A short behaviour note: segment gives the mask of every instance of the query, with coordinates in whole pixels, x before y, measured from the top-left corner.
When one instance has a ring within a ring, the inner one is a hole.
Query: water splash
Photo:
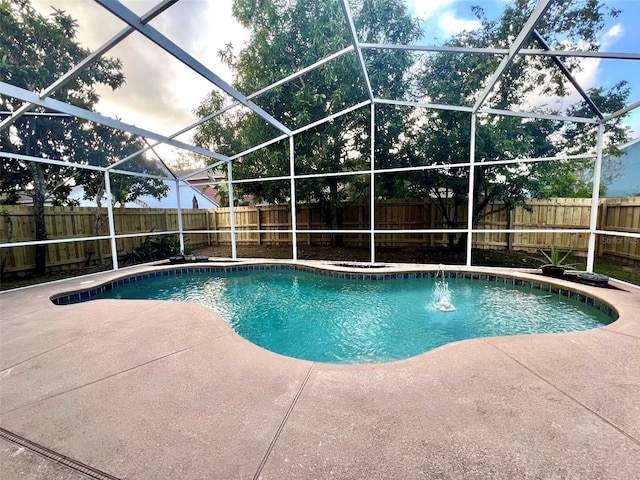
[[[451,312],[456,310],[456,309],[451,302],[452,296],[451,292],[450,292],[448,283],[444,278],[444,271],[442,265],[440,265],[436,278],[441,278],[441,280],[437,280],[435,283],[432,296],[433,300],[433,308],[442,312]]]

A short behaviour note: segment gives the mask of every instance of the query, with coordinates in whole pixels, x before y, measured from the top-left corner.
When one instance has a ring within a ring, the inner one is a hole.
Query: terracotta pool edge
[[[54,293],[48,298],[56,305],[67,305],[91,300],[102,292],[110,290],[118,286],[158,276],[180,275],[184,272],[191,273],[222,269],[220,273],[230,273],[249,270],[266,270],[265,266],[274,266],[274,270],[289,266],[296,270],[305,271],[320,275],[333,276],[361,281],[381,281],[396,280],[398,275],[402,275],[405,279],[422,278],[421,274],[427,273],[431,279],[441,272],[447,278],[455,279],[462,274],[467,279],[494,282],[543,290],[532,285],[543,285],[549,288],[549,293],[577,300],[604,313],[612,319],[612,324],[620,319],[620,310],[607,293],[615,290],[579,284],[558,278],[546,277],[536,274],[534,270],[521,270],[501,268],[454,266],[410,264],[397,264],[376,268],[374,272],[369,268],[347,267],[324,262],[306,261],[252,259],[247,261],[173,264],[150,265],[134,269],[94,274],[98,276],[107,275],[105,281],[76,283],[73,288]],[[502,282],[496,279],[513,279],[514,283]],[[66,281],[56,285],[66,285]],[[569,292],[577,294],[572,296]]]

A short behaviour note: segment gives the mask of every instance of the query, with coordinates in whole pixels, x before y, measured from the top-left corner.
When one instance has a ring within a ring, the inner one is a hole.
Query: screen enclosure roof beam
[[[359,43],[360,49],[373,49],[404,50],[420,52],[441,52],[471,54],[505,55],[509,54],[509,49],[497,48],[461,47],[450,46],[390,44],[370,43]],[[555,50],[533,49],[520,49],[516,55],[521,55],[550,56],[559,57],[573,57],[626,60],[640,60],[640,53],[618,52],[610,52],[575,50]]]
[[[32,103],[39,106],[67,114],[113,128],[131,133],[135,135],[152,139],[175,147],[220,160],[227,160],[227,157],[208,150],[179,141],[165,137],[159,134],[109,118],[91,111],[78,107],[50,98],[42,99],[35,93],[0,81],[0,94],[8,96]]]
[[[511,116],[525,118],[532,118],[545,119],[557,121],[566,121],[578,123],[596,124],[600,121],[594,118],[568,116],[542,113],[538,112],[524,112],[487,108],[480,108],[476,113],[485,114]],[[441,104],[434,104],[426,102],[419,102],[395,100],[376,98],[373,103],[382,104],[424,108],[472,113],[473,108],[466,106],[453,106]]]
[[[478,111],[493,89],[500,78],[523,45],[526,40],[534,29],[536,24],[540,19],[548,10],[551,6],[552,0],[540,0],[529,18],[518,35],[510,46],[508,55],[502,59],[500,64],[488,82],[473,108],[474,113]]]
[[[105,8],[118,18],[134,28],[144,36],[184,64],[208,80],[226,93],[261,117],[265,121],[287,135],[291,135],[291,131],[285,126],[257,105],[248,99],[242,94],[209,69],[154,28],[147,24],[143,24],[138,16],[116,0],[94,0]]]
[[[100,58],[116,45],[126,38],[136,30],[129,26],[122,30],[100,47],[86,57],[53,83],[39,93],[39,98],[46,98],[52,95],[56,91],[74,78],[92,63]],[[28,101],[11,114],[11,116],[0,122],[0,132],[9,127],[12,123],[34,107],[36,105]],[[145,24],[152,20],[178,1],[179,0],[165,0],[141,17],[140,21]]]
[[[640,107],[640,101],[637,101],[611,114],[604,118],[604,121],[609,121],[618,117],[639,107]]]
[[[603,120],[604,116],[600,110],[593,101],[587,94],[571,73],[564,63],[556,56],[550,56],[551,59],[582,97],[583,99],[599,118]],[[532,35],[535,40],[541,47],[547,51],[551,49],[549,45],[536,29],[534,30]]]
[[[286,139],[289,135],[282,135],[272,139],[229,157],[227,161],[221,161],[194,171],[180,178],[185,179],[199,174],[206,171],[214,169],[223,164],[231,162],[263,148]],[[352,112],[358,109],[371,104],[373,102],[366,100],[362,102],[335,113],[322,119],[299,128],[292,132],[293,136],[311,129],[319,125],[330,122],[339,117]],[[290,175],[285,176],[281,178],[285,179],[289,179]]]
[[[367,69],[359,42],[352,14],[347,0],[343,0],[341,2],[347,23],[347,25],[351,39],[356,50],[359,66],[365,82],[365,84],[369,98],[372,102],[374,97]]]
[[[305,74],[314,69],[346,54],[354,50],[354,46],[349,46],[344,49],[316,62],[315,63],[279,80],[268,86],[245,97],[249,100],[256,97]],[[219,110],[201,118],[168,137],[172,139],[208,121],[213,119],[226,112],[241,105],[240,102],[235,101]],[[120,160],[115,166],[127,161],[157,145],[158,144],[152,144]],[[189,176],[193,176],[209,169],[209,167],[190,173]],[[265,146],[275,142],[269,141],[262,145]],[[283,137],[278,137],[276,141],[278,141]]]
[[[97,171],[105,173],[108,169],[105,167],[97,166],[89,164],[84,164],[53,159],[41,157],[37,157],[19,154],[15,154],[6,152],[1,152],[0,155],[4,158],[16,160],[24,162],[33,162],[59,166],[61,167]],[[131,176],[157,179],[162,180],[176,180],[175,178],[164,176],[131,171],[118,170],[114,170],[110,172]]]

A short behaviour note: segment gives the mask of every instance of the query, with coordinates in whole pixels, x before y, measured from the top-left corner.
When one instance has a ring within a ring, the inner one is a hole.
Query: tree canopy
[[[84,59],[90,52],[79,44],[76,38],[77,22],[65,12],[54,9],[49,17],[38,13],[27,0],[0,2],[0,76],[13,85],[36,92],[46,88]],[[42,108],[35,108],[36,115],[24,115],[14,121],[10,127],[0,132],[1,151],[33,157],[98,166],[106,166],[141,146],[141,142],[130,135],[77,118],[46,113]],[[5,195],[5,202],[16,201],[19,193],[32,196],[36,223],[36,240],[45,240],[47,236],[44,220],[44,205],[48,201],[54,204],[69,204],[68,195],[72,186],[86,183],[89,191],[102,181],[102,175],[76,168],[31,161],[20,161],[3,157],[0,187]],[[99,99],[95,89],[95,84],[104,84],[116,89],[124,83],[120,60],[103,57],[87,67],[55,92],[55,99],[92,111]],[[129,179],[128,191],[133,192],[145,191],[164,195],[164,185],[158,181],[138,178],[134,180]],[[23,102],[3,95],[0,99],[0,111],[11,112],[17,110]],[[43,274],[45,267],[45,246],[37,246],[36,251],[36,270]]]
[[[595,151],[596,125],[590,124],[482,113],[477,116],[475,151],[473,219],[474,226],[490,211],[492,203],[499,201],[504,209],[511,209],[518,205],[525,206],[528,198],[558,195],[583,196],[590,184],[590,178],[583,173],[593,164],[591,158],[559,162],[514,163],[503,165],[484,165],[482,162],[551,157],[561,155],[582,155]],[[459,208],[445,208],[447,197],[452,197],[457,207],[466,208],[469,182],[468,168],[446,168],[447,164],[464,163],[470,160],[470,114],[447,110],[425,110],[415,116],[398,160],[403,164],[416,165],[434,164],[444,166],[440,169],[426,170],[401,178],[407,196],[428,196],[435,199],[450,227],[460,227]],[[567,78],[553,61],[547,57],[521,55],[514,58],[482,106],[493,110],[524,111],[580,117],[593,117],[596,112],[584,101],[567,106],[564,110],[534,103],[538,95],[565,97],[572,91]],[[473,106],[501,59],[495,55],[456,54],[442,52],[424,57],[420,62],[418,88],[429,101],[438,104]],[[541,44],[557,49],[576,49],[579,43],[591,50],[598,50],[597,38],[606,15],[618,15],[617,11],[608,9],[597,1],[556,3],[537,25],[534,34],[530,36],[528,46],[541,49]],[[480,7],[473,9],[481,24],[479,29],[461,32],[444,44],[455,47],[486,47],[507,48],[514,33],[520,30],[534,9],[536,1],[517,0],[506,5],[498,21],[488,21]],[[622,108],[629,93],[624,81],[607,91],[597,87],[586,92],[601,112],[611,113]],[[606,139],[610,146],[625,140],[627,133],[620,118],[606,124]],[[567,69],[576,73],[580,68],[579,61],[569,60],[566,64]]]
[[[498,200],[506,209],[525,204],[526,198],[559,195],[584,195],[590,184],[591,159],[497,165],[482,162],[585,154],[595,147],[596,126],[589,124],[484,113],[479,113],[476,124],[473,221],[476,225]],[[375,114],[375,168],[442,166],[437,168],[376,177],[376,198],[428,197],[437,203],[450,227],[460,227],[460,211],[467,207],[470,168],[448,166],[470,161],[471,114],[464,112],[377,104]],[[254,0],[235,0],[232,13],[252,33],[249,43],[237,54],[231,45],[219,53],[235,73],[235,87],[246,93],[257,91],[350,45],[348,26],[338,2]],[[501,60],[499,55],[444,52],[423,54],[385,49],[364,49],[364,57],[374,97],[472,107]],[[355,53],[349,53],[254,98],[257,104],[294,130],[369,98]],[[561,100],[574,91],[557,62],[547,57],[518,55],[514,59],[482,106],[493,109],[593,117],[598,114],[585,100],[571,105]],[[295,174],[332,173],[367,169],[370,156],[370,109],[362,108],[295,135]],[[597,0],[555,2],[528,39],[525,48],[597,50],[599,36],[606,18],[620,13]],[[360,0],[352,3],[354,22],[361,43],[411,44],[423,36],[417,19],[412,18],[403,2],[388,0]],[[237,111],[202,124],[194,138],[198,144],[231,156],[274,137],[274,129],[256,116]],[[472,7],[482,27],[453,36],[444,46],[508,48],[515,34],[522,28],[537,4],[532,0],[517,0],[506,5],[499,19],[489,21],[481,7]],[[367,178],[329,176],[325,178],[306,178],[296,181],[297,198],[333,206],[332,227],[337,227],[335,211],[343,201],[368,193]],[[283,141],[233,162],[233,179],[279,176],[289,174],[288,142]],[[607,90],[597,87],[587,92],[599,110],[608,114],[623,107],[629,93],[624,81]],[[242,193],[258,195],[270,201],[286,200],[291,196],[286,181],[239,184]],[[195,111],[201,118],[225,107],[224,97],[214,91]],[[606,139],[610,146],[624,141],[627,134],[620,117],[606,124]],[[579,59],[568,57],[562,60],[568,72],[576,73],[580,68]],[[535,104],[536,96],[556,96],[556,107]],[[458,208],[450,209],[450,198]]]
[[[235,85],[240,91],[251,92],[261,89],[349,46],[351,41],[345,17],[339,2],[321,2],[306,0],[290,2],[238,0],[234,2],[233,13],[242,25],[251,30],[250,43],[236,55],[230,50],[221,53],[235,72]],[[369,98],[355,52],[351,52],[254,98],[256,103],[293,130],[303,127],[337,113]],[[295,135],[296,174],[311,174],[321,172],[347,172],[366,168],[369,161],[370,113],[367,109],[360,109]],[[417,20],[412,18],[402,2],[390,0],[367,0],[358,3],[353,15],[356,26],[365,41],[374,42],[411,43],[421,35]],[[273,138],[273,130],[253,115],[240,115],[225,121],[211,121],[202,126],[195,137],[196,142],[224,153],[237,152]],[[328,222],[337,228],[340,222],[338,207],[353,192],[366,193],[366,184],[352,178],[327,177],[323,179],[313,178],[298,181],[296,188],[298,198],[318,202],[326,206]],[[412,66],[413,60],[409,52],[390,54],[371,51],[366,60],[371,66],[374,95],[390,92],[403,97],[410,86],[403,82],[403,74]],[[286,175],[289,170],[289,144],[285,141],[233,163],[233,178],[242,178]],[[286,200],[291,194],[286,182],[268,182],[243,185],[241,193],[257,195],[271,201]],[[402,112],[394,112],[385,117],[376,118],[380,152],[397,141]],[[221,108],[222,98],[213,92],[195,112],[203,117]],[[351,188],[343,188],[347,182]]]

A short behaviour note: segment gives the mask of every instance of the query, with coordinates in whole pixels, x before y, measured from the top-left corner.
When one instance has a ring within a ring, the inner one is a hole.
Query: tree
[[[235,0],[232,12],[240,23],[252,32],[250,42],[236,57],[230,46],[220,54],[234,70],[236,88],[244,92],[257,91],[348,46],[351,42],[344,14],[338,2],[324,2],[300,0],[294,2]],[[256,103],[291,129],[301,128],[369,98],[355,53],[350,53],[257,97]],[[369,156],[369,110],[361,109],[297,135],[295,139],[296,173],[345,172],[366,168]],[[353,14],[356,26],[364,42],[410,43],[421,36],[417,21],[410,17],[403,3],[392,0],[363,0],[355,3]],[[245,112],[221,120],[208,122],[199,128],[195,142],[229,155],[273,138],[276,132],[262,120]],[[340,228],[340,208],[347,195],[365,191],[365,184],[351,177],[328,177],[324,179],[307,179],[297,183],[297,197],[322,204],[331,228]],[[365,60],[371,67],[374,93],[402,98],[408,95],[409,83],[405,82],[406,74],[413,62],[411,53],[368,51]],[[281,142],[233,163],[233,178],[280,176],[289,173],[289,142]],[[376,121],[377,148],[381,156],[388,153],[398,136],[403,114],[398,110],[381,114]],[[286,201],[291,195],[287,182],[245,183],[237,190],[273,201]],[[212,93],[199,107],[197,113],[201,118],[220,109],[224,103],[220,94]],[[341,236],[336,235],[333,240],[340,244]]]
[[[561,183],[577,192],[585,189],[588,182],[575,173],[589,166],[586,161],[518,163],[490,166],[483,162],[546,157],[577,152],[584,155],[595,143],[593,125],[502,115],[477,114],[476,136],[472,222],[475,226],[500,202],[505,210],[525,205],[529,197],[546,197],[554,191],[547,186],[567,172]],[[412,112],[405,108],[376,107],[376,168],[436,165],[443,167],[398,175],[381,175],[376,180],[376,197],[418,196],[432,198],[450,228],[459,228],[468,201],[469,169],[450,165],[470,161],[471,114],[459,111],[428,109]],[[235,0],[234,16],[253,33],[250,42],[236,57],[230,45],[219,55],[228,61],[236,76],[236,88],[251,93],[350,44],[344,18],[336,2]],[[497,55],[442,52],[423,56],[402,51],[367,49],[364,53],[375,97],[428,101],[435,104],[473,106],[502,59]],[[320,119],[368,97],[355,57],[347,55],[257,97],[255,102],[293,129]],[[369,150],[368,112],[360,110],[296,135],[296,174],[366,169]],[[620,13],[596,0],[582,1],[554,2],[525,44],[525,48],[583,49],[598,50],[597,38],[607,16]],[[566,97],[572,90],[560,68],[548,57],[516,55],[482,106],[502,110],[531,110],[534,96]],[[361,42],[409,44],[422,35],[417,22],[409,16],[403,3],[391,0],[360,0],[352,9]],[[514,0],[496,21],[489,21],[480,7],[473,8],[482,28],[457,34],[445,46],[508,49],[515,35],[522,29],[536,5],[536,0]],[[256,116],[244,112],[202,125],[195,139],[203,145],[230,155],[274,137],[274,129]],[[338,206],[350,195],[366,193],[365,185],[352,177],[346,180],[331,176],[322,181],[311,178],[297,181],[298,197],[330,206],[331,227],[339,226]],[[287,175],[289,156],[285,141],[234,162],[233,178]],[[629,92],[622,83],[607,91],[595,88],[589,92],[599,109],[609,114],[623,106]],[[271,200],[288,198],[287,184],[247,183],[241,187]],[[218,110],[225,104],[222,96],[212,96],[205,100],[197,113],[202,117]],[[619,120],[605,124],[608,142],[626,137]],[[568,116],[594,116],[595,112],[582,102],[565,109]],[[572,73],[580,69],[580,59],[562,59]],[[450,236],[450,246],[464,246],[465,236]],[[537,106],[541,113],[562,113],[545,106]]]
[[[37,13],[27,0],[0,3],[0,51],[4,52],[0,66],[0,75],[13,85],[34,91],[42,90],[88,55],[88,51],[80,47],[75,39],[77,23],[62,11],[56,10],[47,18]],[[81,156],[80,143],[86,137],[85,122],[73,118],[21,116],[10,128],[3,131],[0,137],[2,149],[10,152],[58,160],[76,159]],[[44,220],[44,202],[50,197],[62,203],[70,189],[68,179],[73,176],[73,170],[36,162],[22,162],[3,160],[3,172],[2,189],[12,191],[23,190],[32,197],[36,224],[36,240],[46,240],[47,236]],[[90,110],[99,99],[92,86],[96,83],[104,83],[116,88],[124,82],[119,61],[105,58],[93,64],[56,93],[56,98]],[[36,251],[36,273],[44,273],[46,246],[37,246]],[[2,110],[14,111],[22,102],[2,96]]]
[[[203,168],[207,163],[207,157],[191,152],[185,151],[181,151],[173,158],[167,159],[166,164],[175,172],[180,172],[188,170]]]
[[[503,209],[511,209],[518,205],[526,207],[526,200],[531,197],[545,197],[558,192],[554,188],[583,192],[587,184],[576,174],[589,163],[583,160],[500,165],[482,165],[485,161],[548,157],[562,154],[583,154],[596,145],[594,125],[534,119],[521,119],[515,116],[482,114],[477,116],[475,156],[473,212],[468,212],[474,225],[494,210],[494,202],[501,202]],[[470,157],[470,114],[457,112],[434,110],[423,112],[412,126],[398,161],[406,165],[442,164],[442,169],[427,170],[402,177],[401,182],[408,194],[432,197],[450,228],[461,228],[460,209],[466,209],[469,183],[468,168],[448,168],[448,164],[468,162]],[[418,87],[429,101],[438,104],[473,106],[501,59],[492,55],[437,53],[423,59]],[[532,95],[566,96],[570,91],[566,78],[551,60],[545,57],[516,56],[482,106],[504,110],[531,110]],[[606,14],[617,16],[617,11],[608,9],[596,0],[587,2],[557,2],[536,26],[537,33],[558,49],[575,49],[577,42],[584,42],[591,51],[598,49],[597,38]],[[480,7],[473,8],[482,25],[479,29],[462,32],[445,43],[449,46],[508,48],[515,32],[520,30],[535,7],[536,1],[518,0],[505,7],[499,21],[488,21]],[[622,83],[607,92],[597,88],[588,92],[601,111],[612,112],[623,106],[628,94]],[[608,140],[612,142],[625,138],[626,133],[619,120],[606,125]],[[582,102],[567,109],[567,116],[594,116],[591,108]],[[462,247],[467,236],[450,235],[450,245]],[[572,72],[580,68],[578,60],[568,60],[567,65]],[[537,111],[547,113],[560,113],[547,108],[538,106]],[[527,46],[540,48],[532,35]]]
[[[577,159],[569,161],[564,161],[555,165],[553,171],[547,173],[543,180],[547,187],[543,194],[547,197],[580,197],[587,198],[592,196],[594,159]],[[588,149],[595,151],[597,134],[595,125],[575,123],[564,127],[562,131],[564,143],[562,152],[568,155],[578,155]],[[629,95],[629,91],[626,81],[621,81],[606,92],[600,87],[589,90],[588,94],[594,102],[602,111],[613,112],[624,107]],[[623,153],[616,147],[629,139],[629,131],[623,124],[623,117],[618,117],[607,123],[604,153],[609,155],[613,159]],[[619,163],[611,161],[607,169],[603,168],[600,186],[600,194],[605,194],[607,186],[612,183],[621,173]],[[571,116],[584,116],[588,115],[589,107],[584,103],[570,106],[567,113]]]
[[[0,76],[13,85],[33,91],[43,90],[88,55],[89,51],[79,45],[76,39],[77,22],[64,12],[55,9],[48,18],[36,12],[27,0],[0,2],[0,51],[2,55],[0,62]],[[0,133],[0,145],[3,151],[41,158],[105,166],[126,151],[125,147],[131,141],[130,137],[76,118],[44,115],[32,116],[25,115],[16,120],[9,128]],[[89,186],[96,181],[94,172],[30,161],[19,161],[3,158],[0,185],[8,202],[15,201],[19,192],[32,197],[36,225],[35,240],[47,240],[47,234],[44,219],[44,206],[47,201],[57,204],[69,204],[67,196],[72,186],[86,182]],[[120,60],[101,57],[54,93],[57,99],[92,111],[99,99],[94,89],[95,84],[105,84],[115,89],[124,83]],[[36,249],[36,273],[43,274],[46,267],[46,245],[38,245]],[[23,102],[4,96],[0,98],[0,110],[15,111]],[[138,179],[137,185],[145,184],[153,189],[153,182]],[[44,114],[42,109],[34,111]]]
[[[106,167],[143,149],[145,145],[144,141],[134,135],[105,126],[99,125],[94,127],[92,143],[84,146],[83,151],[91,165]],[[169,188],[161,179],[153,179],[118,173],[110,174],[111,184],[112,204],[124,208],[127,202],[132,202],[141,196],[148,195],[159,199],[166,196]],[[104,175],[84,170],[75,177],[77,183],[84,186],[85,198],[95,201],[99,209],[105,192]],[[139,154],[118,166],[119,170],[151,175],[166,176],[167,172],[155,162],[146,158],[144,154]]]
[[[95,129],[91,144],[83,146],[89,164],[99,166],[106,167],[123,158],[128,157],[143,148],[145,144],[142,140],[128,133],[113,129],[99,124]],[[113,206],[118,205],[124,209],[126,202],[131,202],[144,195],[149,195],[159,199],[167,195],[169,187],[161,180],[116,173],[111,173],[110,178],[111,199]],[[83,186],[85,199],[94,201],[96,205],[92,232],[92,236],[98,236],[102,226],[107,219],[102,213],[102,206],[106,188],[104,174],[89,170],[79,169],[75,176],[74,181]],[[119,166],[119,170],[128,171],[145,174],[162,175],[166,173],[154,162],[147,159],[141,154],[130,159]],[[94,249],[87,249],[87,267],[92,257],[97,252],[100,264],[104,263],[100,241],[96,239]]]

